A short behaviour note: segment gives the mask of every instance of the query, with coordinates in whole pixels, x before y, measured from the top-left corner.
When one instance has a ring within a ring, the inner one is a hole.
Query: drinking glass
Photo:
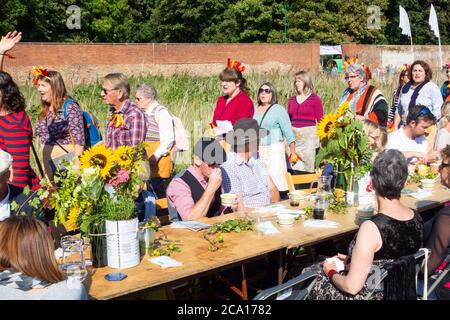
[[[66,275],[68,279],[76,279],[83,282],[86,278],[88,273],[87,272],[83,251],[83,240],[72,236],[65,236],[61,238],[61,247],[63,251],[62,260],[62,270]]]

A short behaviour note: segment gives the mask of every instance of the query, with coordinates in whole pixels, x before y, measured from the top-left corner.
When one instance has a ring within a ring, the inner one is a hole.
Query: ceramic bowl
[[[237,195],[232,193],[226,193],[220,195],[221,199],[221,202],[223,206],[231,206],[235,204],[237,199]]]
[[[279,225],[291,225],[294,223],[295,219],[295,215],[288,213],[282,213],[277,215]]]
[[[435,180],[433,179],[421,179],[421,184],[424,189],[431,189],[433,188],[435,184]]]

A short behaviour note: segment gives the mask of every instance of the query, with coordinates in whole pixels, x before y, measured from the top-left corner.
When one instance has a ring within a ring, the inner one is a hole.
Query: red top
[[[213,124],[216,125],[216,120],[228,120],[234,125],[236,121],[242,118],[253,118],[254,112],[254,108],[252,100],[250,99],[248,95],[241,91],[235,97],[231,99],[226,106],[226,102],[229,96],[220,96],[216,104],[213,117]]]
[[[25,111],[11,113],[5,116],[0,116],[0,148],[12,155],[13,160],[12,169],[13,177],[12,184],[21,187],[30,186],[34,190],[39,187],[39,179],[33,170],[30,165],[30,147],[32,139],[32,128],[29,117]]]

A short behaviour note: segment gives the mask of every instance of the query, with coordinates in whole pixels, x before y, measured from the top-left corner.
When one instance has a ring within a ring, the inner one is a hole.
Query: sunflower
[[[80,160],[81,168],[99,167],[101,171],[101,176],[104,178],[109,176],[111,168],[112,168],[116,160],[116,157],[111,149],[106,147],[105,145],[96,145],[89,149],[85,150]]]
[[[337,117],[338,119],[346,114],[350,107],[348,102],[346,101],[345,101],[338,107],[337,112]]]
[[[326,139],[324,138],[330,139],[332,136],[334,132],[335,127],[335,123],[338,118],[336,114],[332,114],[330,113],[323,117],[323,118],[318,125],[317,131],[320,139],[321,140]]]
[[[126,146],[119,146],[114,152],[114,154],[119,164],[122,168],[129,169],[130,166],[132,161],[133,151],[134,151],[132,147]]]
[[[80,212],[80,208],[78,204],[75,204],[70,211],[68,218],[66,222],[66,230],[69,231],[75,230],[77,227],[77,220]]]

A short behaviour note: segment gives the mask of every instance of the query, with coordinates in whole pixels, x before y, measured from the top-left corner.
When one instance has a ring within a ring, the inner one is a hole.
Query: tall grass
[[[168,77],[160,76],[144,76],[130,79],[132,90],[132,99],[134,99],[134,88],[136,84],[143,83],[151,84],[157,88],[158,94],[158,101],[169,108],[170,112],[179,117],[189,132],[191,139],[193,138],[194,122],[199,121],[203,132],[207,132],[211,121],[216,101],[221,92],[218,76],[199,77],[183,74]],[[89,110],[98,117],[102,125],[101,130],[105,131],[108,108],[104,103],[100,95],[101,82],[88,85],[81,85],[67,88],[70,93],[80,104],[84,110]],[[250,89],[250,96],[256,104],[256,94],[259,87],[264,81],[271,81],[277,89],[280,105],[287,106],[288,98],[295,94],[293,83],[293,74],[270,73],[266,74],[251,74],[247,78]],[[342,93],[346,86],[343,76],[333,77],[321,74],[315,78],[315,88],[317,93],[321,98],[326,112],[333,112],[338,107],[338,103]],[[30,86],[22,86],[22,91],[28,104],[28,110],[32,123],[36,124],[40,106],[40,101],[36,89]],[[392,93],[398,80],[391,75],[381,79],[374,79],[370,82],[380,89],[390,105]],[[184,155],[190,158],[191,151]],[[440,78],[437,83],[442,83]],[[191,141],[191,147],[195,141]]]

